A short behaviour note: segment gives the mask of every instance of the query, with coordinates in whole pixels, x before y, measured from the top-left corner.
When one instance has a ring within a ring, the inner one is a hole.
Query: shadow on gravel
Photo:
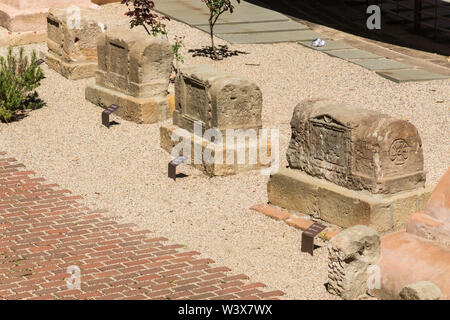
[[[120,125],[120,123],[116,121],[113,120],[109,122],[110,127],[111,126]]]
[[[247,52],[236,50],[230,50],[227,45],[220,45],[216,47],[216,52],[223,58],[228,58],[233,56],[237,56],[243,54],[250,54]],[[207,57],[212,59],[215,60],[215,56],[214,55],[211,47],[204,47],[200,49],[191,49],[187,52],[192,53],[192,57],[199,57],[197,56]]]
[[[24,103],[25,106],[27,106],[26,109],[18,110],[14,111],[12,118],[8,121],[3,120],[5,119],[0,119],[0,122],[7,123],[18,121],[23,119],[29,116],[29,114],[31,111],[39,109],[47,105],[45,101],[40,98],[37,92],[32,92],[26,99]]]

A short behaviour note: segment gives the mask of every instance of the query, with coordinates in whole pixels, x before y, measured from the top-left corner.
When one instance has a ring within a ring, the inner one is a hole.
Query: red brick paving
[[[46,184],[43,178],[33,178],[34,171],[27,171],[13,158],[8,158],[5,153],[0,153],[0,299],[269,299],[277,299],[285,293],[278,291],[267,292],[260,289],[266,286],[260,283],[248,283],[246,275],[229,275],[230,268],[211,266],[214,260],[197,258],[199,252],[182,250],[183,246],[167,244],[167,239],[153,235],[148,230],[138,230],[134,224],[121,224],[106,216],[100,211],[91,210],[78,202],[81,197],[68,195],[71,191],[58,189],[57,184]],[[70,276],[67,272],[67,266],[77,265],[81,271],[81,289],[68,290],[66,280]]]

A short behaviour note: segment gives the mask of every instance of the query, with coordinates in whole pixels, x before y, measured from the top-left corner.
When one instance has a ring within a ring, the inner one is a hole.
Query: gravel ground
[[[288,299],[336,299],[326,292],[324,285],[327,280],[327,253],[325,245],[315,251],[314,257],[300,253],[301,232],[281,222],[275,221],[248,209],[252,205],[267,201],[266,186],[268,176],[261,176],[258,171],[245,173],[235,176],[210,178],[183,164],[178,169],[188,176],[175,182],[167,178],[167,166],[170,156],[159,147],[159,124],[140,125],[112,116],[120,124],[107,129],[100,125],[101,108],[84,101],[84,88],[94,79],[70,81],[44,66],[46,77],[38,91],[48,106],[32,112],[21,121],[0,125],[1,148],[49,180],[84,196],[86,204],[93,208],[107,209],[113,215],[136,224],[200,252],[221,264],[248,275],[252,281],[265,282],[270,288],[284,290]],[[295,105],[302,99],[324,97],[359,105],[411,121],[418,129],[422,138],[429,185],[434,185],[449,165],[449,131],[450,80],[416,83],[396,84],[360,67],[292,43],[261,45],[232,45],[229,49],[245,52],[216,62],[204,57],[193,57],[188,49],[200,49],[210,43],[208,34],[171,20],[168,25],[170,39],[174,34],[186,36],[182,52],[186,63],[206,63],[226,71],[243,75],[255,81],[261,87],[263,94],[263,123],[265,128],[280,128],[280,155],[283,161],[290,134],[289,122]],[[101,9],[105,16],[104,22],[125,23],[121,14],[123,8],[116,4],[105,6]],[[46,50],[46,44],[28,45],[27,49]],[[3,47],[0,54],[4,55],[7,49]],[[218,38],[217,44],[227,44]]]

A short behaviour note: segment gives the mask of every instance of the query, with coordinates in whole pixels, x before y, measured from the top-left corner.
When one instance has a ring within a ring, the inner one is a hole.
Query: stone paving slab
[[[448,79],[449,77],[447,76],[418,69],[402,69],[400,70],[396,70],[380,71],[376,73],[381,76],[388,79],[398,83],[405,82],[414,81],[418,81],[437,80]]]
[[[177,20],[182,21],[192,26],[199,24],[208,24],[209,11],[206,5],[199,2],[194,4],[191,0],[189,1],[182,0],[158,3],[154,10]],[[287,17],[280,13],[246,2],[241,2],[241,4],[235,4],[235,10],[232,14],[228,12],[223,13],[218,19],[217,23],[257,22],[270,21],[290,21]],[[193,16],[197,17],[194,19],[191,17]]]
[[[156,236],[147,230],[138,230],[136,225],[119,223],[101,211],[89,209],[80,202],[81,196],[71,196],[69,190],[59,189],[56,184],[45,184],[45,179],[31,177],[36,173],[26,170],[22,164],[0,151],[0,299],[39,299],[43,300],[64,299],[156,299],[160,300],[179,299],[276,299],[285,294],[279,290],[267,292],[263,283],[249,283],[248,277],[242,274],[232,275],[229,268],[213,266],[214,260],[198,258],[199,252],[186,250],[183,245],[170,244],[166,238]],[[72,277],[67,271],[68,266],[78,266],[81,272],[81,289],[68,289],[66,281]]]
[[[253,23],[246,23],[224,24],[217,24],[214,28],[215,34],[225,34],[244,33],[267,32],[287,31],[302,30],[308,30],[308,27],[302,24],[291,21],[273,21],[275,22]],[[202,31],[209,32],[209,25],[199,26],[195,26]]]
[[[217,38],[218,37],[232,43],[266,43],[289,42],[293,42],[301,40],[314,40],[321,35],[311,30],[298,30],[296,31],[268,32],[262,33],[254,33],[232,34],[217,34]]]
[[[300,44],[309,48],[320,51],[336,50],[347,49],[352,49],[353,47],[344,43],[336,41],[331,40],[327,40],[329,41],[326,41],[324,46],[320,47],[316,47],[312,46],[312,41],[299,41],[299,45]]]
[[[0,27],[0,46],[7,46],[11,45],[14,46],[25,45],[33,43],[44,42],[47,38],[47,31],[38,31],[16,32],[11,32],[4,27]]]
[[[296,41],[302,45],[318,51],[324,52],[331,56],[346,60],[361,66],[369,70],[389,71],[380,75],[395,82],[428,80],[441,79],[445,76],[421,70],[416,70],[406,64],[374,54],[370,52],[354,48],[350,45],[337,41],[330,40],[318,33],[309,29],[305,25],[291,20],[281,13],[244,1],[239,4],[235,3],[235,10],[233,14],[227,13],[223,14],[216,24],[215,31],[216,36],[231,43],[267,43],[290,42]],[[209,12],[205,4],[199,1],[185,0],[167,0],[157,4],[157,11],[170,17],[209,33],[208,19]],[[326,39],[326,45],[322,47],[312,47],[311,41],[318,38]],[[407,68],[414,70],[407,72],[395,72]]]
[[[160,10],[155,10],[169,17],[170,19],[184,23],[192,27],[194,27],[197,25],[203,25],[201,24],[207,25],[208,23],[208,17],[207,15],[195,12],[187,13],[186,12],[181,10],[179,11],[168,12]]]
[[[340,58],[345,60],[356,59],[374,59],[378,58],[379,59],[384,58],[380,56],[363,50],[355,49],[344,49],[342,50],[324,50],[323,52],[327,53],[328,55]]]
[[[384,59],[353,59],[349,61],[353,63],[363,67],[369,70],[385,70],[406,69],[410,69],[411,67],[412,66],[390,59],[386,59],[382,58]]]

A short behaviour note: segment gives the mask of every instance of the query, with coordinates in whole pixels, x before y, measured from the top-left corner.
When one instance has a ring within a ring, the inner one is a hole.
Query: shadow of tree
[[[220,45],[216,47],[216,51],[220,57],[224,58],[228,58],[233,56],[237,56],[241,54],[250,54],[247,52],[236,50],[230,50],[228,46],[226,45]],[[208,46],[200,49],[191,49],[187,51],[192,54],[193,57],[199,57],[197,56],[208,57],[212,59],[212,60],[216,60],[216,58],[213,52],[212,47]]]

